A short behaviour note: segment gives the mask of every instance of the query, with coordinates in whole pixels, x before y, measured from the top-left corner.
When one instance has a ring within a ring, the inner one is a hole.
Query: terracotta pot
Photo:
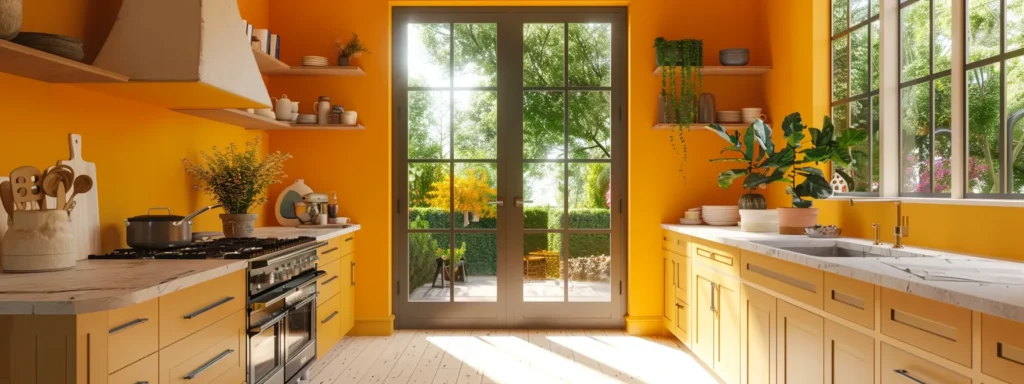
[[[0,39],[5,40],[10,40],[17,36],[21,29],[22,25],[22,0],[0,0]]]
[[[241,238],[254,237],[255,223],[258,217],[258,214],[221,214],[222,226],[225,238]]]
[[[813,226],[817,224],[818,208],[777,208],[779,219],[779,234],[800,235],[805,234],[805,228]]]
[[[754,193],[749,193],[741,196],[738,203],[739,209],[744,210],[763,210],[767,208],[767,203],[765,197],[762,195]]]
[[[348,57],[338,56],[337,61],[338,66],[350,66],[351,64],[350,57]]]

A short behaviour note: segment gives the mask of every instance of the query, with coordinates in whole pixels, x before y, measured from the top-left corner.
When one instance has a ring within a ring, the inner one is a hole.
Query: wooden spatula
[[[41,206],[41,201],[45,199],[42,187],[42,177],[41,173],[37,168],[29,166],[24,166],[15,169],[10,175],[10,180],[13,191],[15,204],[26,210],[33,209],[33,206]]]
[[[15,205],[12,184],[8,181],[0,182],[0,202],[2,202],[3,207],[9,217],[12,217],[15,209]]]

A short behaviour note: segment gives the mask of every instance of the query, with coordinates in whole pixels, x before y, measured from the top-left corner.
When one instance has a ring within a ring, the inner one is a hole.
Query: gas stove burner
[[[110,253],[101,255],[90,255],[88,259],[221,259],[234,259],[241,260],[257,258],[272,253],[315,241],[313,237],[298,237],[296,238],[226,238],[198,241],[184,247],[168,249],[117,249]]]

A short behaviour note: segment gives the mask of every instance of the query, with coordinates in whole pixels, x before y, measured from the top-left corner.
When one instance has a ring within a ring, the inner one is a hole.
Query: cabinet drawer
[[[318,291],[317,304],[318,306],[324,303],[329,299],[333,298],[339,291],[342,283],[341,272],[341,263],[339,259],[325,265],[321,265],[319,269],[327,273],[318,280]]]
[[[972,324],[972,314],[970,310],[889,289],[883,289],[881,295],[881,329],[882,333],[958,363],[971,368]]]
[[[691,238],[689,242],[690,246],[690,256],[693,260],[697,260],[710,266],[716,270],[735,276],[740,276],[740,254],[739,249],[721,244],[694,238]]]
[[[159,298],[159,338],[161,349],[174,343],[245,307],[246,297],[246,286],[245,271],[239,271],[230,275],[222,277],[175,292]]]
[[[688,236],[673,231],[663,230],[662,248],[680,255],[688,255]]]
[[[246,380],[246,327],[245,310],[240,310],[160,351],[159,356],[160,384],[211,383],[236,383]]]
[[[342,321],[341,302],[341,295],[336,295],[335,297],[328,300],[323,304],[317,307],[317,356],[325,356],[341,338]]]
[[[824,310],[869,329],[875,329],[874,306],[875,300],[874,285],[849,278],[829,273],[824,273]]]
[[[942,384],[970,384],[972,380],[924,359],[882,342],[881,351],[881,384],[902,384],[915,383]]]
[[[742,275],[743,279],[786,296],[794,300],[800,301],[818,308],[822,308],[823,272],[819,270],[784,261],[753,252],[742,251]]]
[[[154,353],[110,375],[108,379],[108,384],[134,384],[143,383],[156,384],[159,382],[158,355]]]
[[[983,314],[981,321],[982,334],[981,353],[981,370],[986,374],[1010,383],[1024,383],[1024,324],[989,315]]]
[[[355,233],[351,233],[329,239],[326,246],[319,248],[319,253],[320,263],[324,264],[332,262],[338,259],[342,256],[350,254],[354,251],[355,241]]]
[[[129,307],[108,311],[108,345],[112,347],[108,349],[108,372],[115,372],[157,351],[158,347],[158,298]]]

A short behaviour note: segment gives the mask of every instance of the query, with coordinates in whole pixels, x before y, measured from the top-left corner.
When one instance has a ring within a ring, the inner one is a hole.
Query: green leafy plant
[[[362,44],[357,34],[353,33],[353,37],[348,42],[342,43],[340,38],[335,41],[338,48],[338,52],[341,57],[349,58],[356,57],[363,53],[370,53],[367,47]]]
[[[793,154],[789,170],[787,192],[792,198],[793,208],[810,208],[814,202],[806,198],[823,199],[830,197],[833,193],[830,183],[820,168],[812,166],[831,161],[835,172],[846,181],[852,191],[854,187],[854,179],[839,167],[848,168],[853,160],[849,149],[867,140],[867,132],[861,130],[849,129],[844,130],[837,135],[831,118],[826,115],[821,129],[805,126],[799,113],[792,113],[783,120],[783,127],[787,150],[792,149]],[[809,134],[809,141],[805,147],[804,142]],[[803,178],[798,184],[797,180],[798,176]]]
[[[269,185],[279,183],[282,178],[286,178],[283,163],[293,156],[277,151],[260,160],[260,146],[258,137],[246,143],[244,151],[239,151],[235,143],[230,144],[225,152],[220,151],[216,146],[212,148],[212,155],[203,150],[199,153],[205,165],[195,163],[187,159],[183,159],[186,173],[202,183],[202,189],[213,196],[228,214],[247,214],[252,206],[263,204],[267,201],[267,189]]]
[[[435,251],[438,258],[444,260],[445,264],[450,266],[452,259],[457,266],[461,262],[465,254],[466,250],[466,243],[462,242],[459,248],[455,248],[451,253],[449,249],[439,248]],[[449,259],[452,253],[454,254],[451,260]]]
[[[659,36],[655,41],[654,46],[658,63],[662,74],[662,93],[665,113],[661,118],[668,122],[674,122],[677,126],[670,138],[673,147],[677,152],[681,152],[685,162],[687,153],[684,130],[689,130],[689,126],[696,121],[698,108],[699,96],[702,88],[703,44],[702,40],[689,39],[677,40],[667,40]]]
[[[720,173],[718,179],[718,186],[726,189],[738,179],[743,178],[743,188],[752,193],[755,188],[762,187],[774,182],[787,182],[786,173],[792,166],[794,150],[788,146],[777,152],[773,141],[771,128],[761,120],[757,119],[741,135],[739,131],[735,131],[730,135],[721,125],[711,124],[706,128],[716,133],[729,143],[720,153],[738,152],[741,157],[731,157],[711,159],[710,162],[729,162],[745,164],[744,168],[731,169]]]

